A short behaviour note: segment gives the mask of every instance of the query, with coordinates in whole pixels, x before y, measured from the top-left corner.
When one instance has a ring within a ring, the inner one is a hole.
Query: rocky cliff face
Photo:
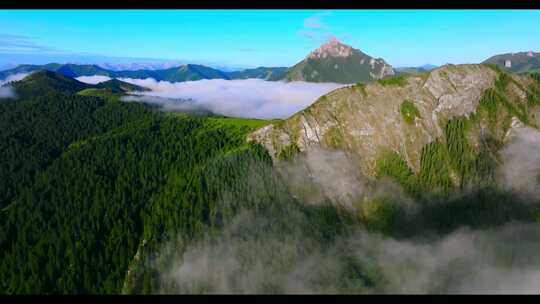
[[[275,80],[297,81],[320,82],[352,83],[363,82],[375,79],[380,79],[386,76],[395,74],[394,69],[381,58],[374,58],[361,52],[361,51],[350,46],[341,43],[333,38],[313,51],[302,61],[287,70],[285,74]]]
[[[474,155],[481,153],[483,140],[488,136],[498,142],[504,141],[511,129],[526,125],[537,127],[540,122],[537,115],[538,82],[528,77],[506,74],[496,69],[483,65],[447,65],[426,73],[371,82],[366,85],[354,85],[338,89],[322,97],[306,109],[281,122],[269,125],[251,134],[248,139],[263,144],[276,162],[297,152],[306,151],[312,146],[344,150],[359,157],[358,167],[365,175],[376,176],[378,163],[386,152],[394,153],[404,160],[413,173],[417,173],[422,169],[426,147],[436,142],[447,146],[451,153],[455,132],[463,130],[464,142],[460,143],[461,149],[469,148]],[[457,171],[449,174],[459,175]]]

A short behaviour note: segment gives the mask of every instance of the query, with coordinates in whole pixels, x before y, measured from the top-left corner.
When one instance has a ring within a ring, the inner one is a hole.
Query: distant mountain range
[[[206,79],[241,79],[254,78],[267,79],[278,76],[283,73],[286,69],[285,67],[261,67],[239,71],[227,72],[202,65],[188,64],[166,69],[158,70],[150,70],[146,69],[134,70],[126,70],[116,71],[103,68],[97,65],[89,65],[67,64],[50,63],[43,65],[20,65],[15,68],[0,72],[0,79],[6,78],[7,76],[22,73],[27,73],[40,70],[44,70],[56,72],[69,77],[91,76],[98,75],[107,76],[113,78],[130,78],[139,79],[152,78],[161,81],[177,82]]]
[[[374,58],[360,51],[340,42],[336,38],[331,38],[328,42],[322,45],[311,53],[303,60],[287,70],[281,77],[275,77],[275,79],[290,81],[326,82],[345,83],[347,84],[367,81],[384,78],[386,76],[395,74],[394,69],[381,58]]]
[[[485,64],[495,64],[500,67],[506,70],[513,72],[519,73],[540,72],[540,53],[529,51],[530,52],[507,53],[493,56],[483,62]]]
[[[348,45],[344,44],[333,38],[310,53],[303,60],[291,67],[260,67],[235,71],[227,71],[198,64],[186,64],[162,69],[148,68],[119,70],[118,68],[123,66],[112,66],[108,68],[94,64],[68,64],[52,63],[41,65],[23,64],[0,72],[0,80],[14,74],[25,73],[41,70],[53,71],[72,78],[99,75],[115,78],[128,78],[139,79],[152,78],[158,81],[180,82],[207,79],[224,79],[228,80],[253,78],[276,81],[281,80],[288,81],[329,82],[349,84],[361,82],[362,83],[395,75],[420,73],[430,71],[438,66],[430,64],[414,67],[398,67],[394,68],[383,59],[372,57]],[[540,72],[540,53],[532,52],[519,52],[496,55],[481,63],[486,64],[494,64],[507,71],[518,73]],[[124,65],[130,68],[135,68],[139,65]]]

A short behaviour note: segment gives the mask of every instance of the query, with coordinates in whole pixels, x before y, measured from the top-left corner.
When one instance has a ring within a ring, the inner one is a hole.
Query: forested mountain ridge
[[[3,275],[0,281],[1,293],[120,293],[128,265],[145,233],[145,227],[170,227],[171,218],[156,218],[150,211],[160,204],[176,208],[176,201],[158,201],[155,197],[171,191],[172,177],[178,187],[179,178],[188,183],[199,166],[216,156],[245,146],[245,134],[266,121],[164,114],[153,107],[138,103],[125,103],[116,98],[79,95],[93,87],[56,73],[42,71],[13,84],[20,98],[15,100],[1,100],[2,168],[0,230],[0,271]],[[203,210],[195,211],[193,222],[201,220],[196,216]],[[167,232],[159,228],[160,235],[155,237],[163,238]],[[194,234],[195,226],[188,229]]]

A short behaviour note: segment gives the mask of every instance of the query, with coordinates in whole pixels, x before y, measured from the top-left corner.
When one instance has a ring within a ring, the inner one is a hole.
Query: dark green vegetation
[[[2,102],[2,170],[0,256],[1,290],[6,293],[120,293],[128,265],[145,233],[159,232],[159,237],[165,237],[178,222],[174,220],[182,214],[169,213],[175,210],[190,211],[193,224],[181,221],[193,235],[198,231],[196,222],[206,210],[195,201],[204,199],[205,188],[190,188],[204,165],[213,159],[250,149],[244,142],[245,135],[256,127],[263,125],[265,121],[221,118],[201,118],[184,115],[164,115],[148,106],[71,93],[77,86],[57,85],[65,90],[55,89],[35,97]],[[185,189],[186,202],[166,200],[169,192]],[[28,81],[37,87],[47,88],[49,78],[42,79],[42,84],[34,76]],[[22,82],[17,85],[19,95],[30,95],[23,90],[29,85]],[[161,208],[165,209],[166,218],[158,218],[164,214],[152,212]]]
[[[202,65],[189,64],[167,69],[159,70],[136,70],[114,71],[105,69],[95,65],[60,64],[54,63],[43,65],[20,65],[13,69],[4,71],[0,71],[0,79],[3,79],[10,75],[30,72],[44,70],[58,73],[68,77],[90,76],[97,75],[108,76],[112,78],[128,78],[139,79],[152,78],[159,81],[179,82],[192,80],[211,79],[239,79],[258,78],[267,80],[274,77],[280,77],[285,71],[286,67],[262,67],[231,72],[225,72]]]
[[[400,108],[400,112],[402,116],[406,123],[410,124],[414,124],[415,119],[416,117],[421,118],[420,112],[418,110],[414,104],[414,103],[408,100],[406,100],[401,104]]]
[[[424,148],[420,173],[414,174],[398,154],[387,151],[379,164],[379,175],[394,177],[417,202],[419,212],[407,215],[398,200],[375,196],[369,203],[369,210],[360,215],[348,209],[335,206],[329,199],[326,204],[310,205],[289,193],[289,187],[275,168],[266,150],[258,145],[246,144],[246,134],[268,123],[267,121],[163,113],[143,104],[119,102],[114,89],[125,84],[97,87],[84,85],[54,73],[41,72],[13,85],[21,99],[0,101],[0,150],[2,154],[0,177],[0,293],[95,293],[220,292],[219,285],[189,274],[190,281],[168,279],[163,275],[175,267],[174,262],[185,252],[192,252],[194,244],[238,248],[211,261],[212,265],[230,271],[230,291],[243,292],[247,285],[252,292],[277,293],[290,291],[282,274],[305,262],[305,257],[315,252],[336,262],[329,264],[307,264],[310,274],[305,277],[292,276],[309,290],[347,292],[383,290],[388,278],[381,276],[381,266],[360,261],[344,240],[360,228],[401,239],[424,238],[447,234],[460,227],[487,228],[517,220],[529,222],[537,219],[539,212],[536,207],[492,187],[492,177],[500,137],[488,139],[476,151],[467,139],[467,135],[480,120],[476,117],[453,119],[446,124],[443,138]],[[485,104],[476,115],[507,115],[509,109],[496,93],[505,90],[510,81],[501,75],[493,94],[486,94]],[[446,195],[452,190],[480,184],[481,180],[488,184],[457,198]],[[293,147],[282,155],[283,160],[293,160],[299,148]],[[265,271],[262,277],[245,276],[261,264]],[[243,262],[238,269],[228,267],[231,257]],[[536,93],[532,93],[531,102],[536,103]]]
[[[511,72],[520,73],[536,72],[540,71],[540,54],[533,52],[519,52],[517,53],[512,53],[502,54],[491,57],[483,62],[485,64],[494,64],[500,67],[500,68]],[[507,60],[512,65],[509,67],[506,66]]]

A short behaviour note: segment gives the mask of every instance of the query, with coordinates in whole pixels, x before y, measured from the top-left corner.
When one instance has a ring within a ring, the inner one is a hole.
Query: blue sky
[[[332,35],[374,57],[381,57],[394,66],[415,66],[427,63],[439,65],[447,63],[477,63],[497,53],[525,51],[540,51],[540,11],[513,10],[0,10],[0,65],[10,62],[54,59],[68,61],[72,58],[93,58],[97,56],[161,59],[218,65],[243,66],[290,66],[301,60],[311,51]]]

